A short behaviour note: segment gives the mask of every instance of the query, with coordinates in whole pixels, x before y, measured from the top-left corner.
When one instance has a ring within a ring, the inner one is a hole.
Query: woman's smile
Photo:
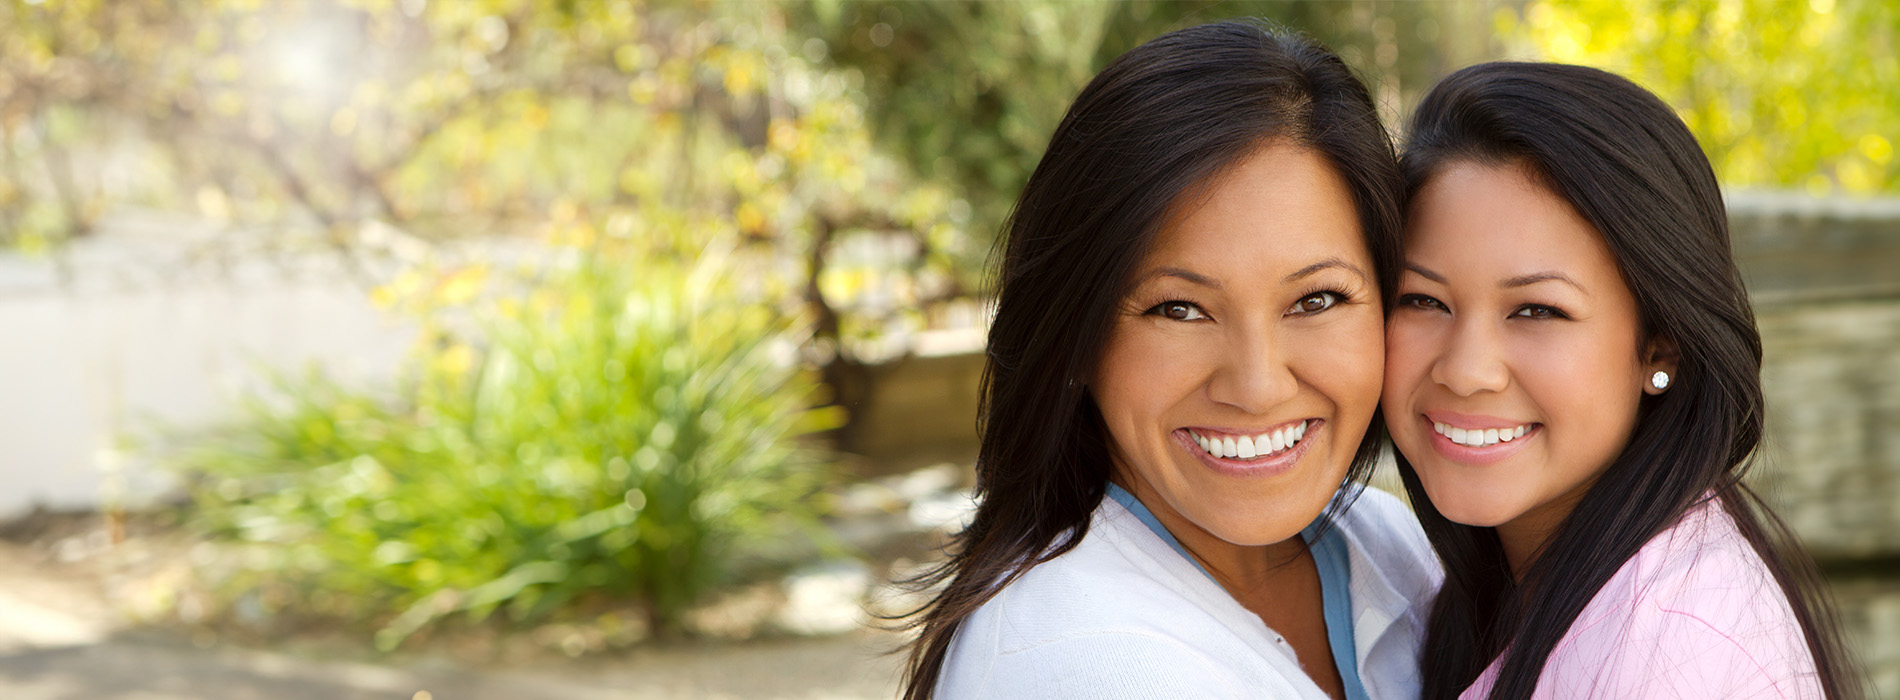
[[[1427,413],[1418,417],[1433,434],[1430,444],[1438,454],[1449,460],[1470,465],[1494,464],[1512,457],[1524,449],[1529,443],[1542,435],[1542,423],[1517,423],[1493,419],[1461,420]]]
[[[1213,470],[1231,476],[1266,477],[1288,473],[1310,451],[1309,445],[1318,441],[1323,419],[1309,418],[1268,428],[1245,430],[1214,428],[1184,428],[1176,430],[1173,435],[1184,450]]]

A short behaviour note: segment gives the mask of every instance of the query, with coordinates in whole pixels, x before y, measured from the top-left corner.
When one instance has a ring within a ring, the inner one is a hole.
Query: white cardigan
[[[955,636],[935,691],[935,698],[1086,698],[1090,699],[1213,698],[1328,699],[1301,668],[1290,645],[1114,499],[1105,498],[1093,514],[1088,533],[1075,548],[1026,572],[966,619]],[[1368,487],[1335,525],[1347,541],[1353,631],[1361,679],[1371,700],[1413,700],[1420,695],[1418,653],[1431,600],[1442,579],[1442,571],[1412,513],[1392,495]]]

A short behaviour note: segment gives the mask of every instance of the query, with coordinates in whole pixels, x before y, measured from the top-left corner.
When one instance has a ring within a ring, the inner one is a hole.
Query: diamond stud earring
[[[1670,378],[1666,372],[1662,371],[1657,371],[1651,376],[1650,381],[1653,387],[1659,390],[1665,389],[1669,386]]]

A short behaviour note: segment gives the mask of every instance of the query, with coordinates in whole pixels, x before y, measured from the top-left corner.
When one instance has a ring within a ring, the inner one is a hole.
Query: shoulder
[[[1559,687],[1580,685],[1607,686],[1635,693],[1629,697],[1818,698],[1820,691],[1803,631],[1774,576],[1717,502],[1710,502],[1688,512],[1676,525],[1656,536],[1622,567],[1586,607],[1552,656],[1545,673]]]
[[[944,700],[1011,697],[1132,699],[1162,697],[1203,698],[1244,698],[1254,696],[1250,682],[1236,674],[1222,659],[1215,658],[1178,639],[1141,631],[1094,631],[1047,639],[988,659],[984,673],[946,672],[935,696]]]
[[[1029,569],[965,619],[953,641],[938,688],[941,698],[1006,697],[1248,697],[1267,663],[1258,649],[1266,628],[1229,597],[1212,595],[1219,589],[1120,506],[1104,500],[1082,540],[1066,553]]]
[[[1355,579],[1364,573],[1358,567],[1363,566],[1384,579],[1394,590],[1411,599],[1428,601],[1442,583],[1442,568],[1415,515],[1407,505],[1394,495],[1375,487],[1360,487],[1350,507],[1340,518],[1338,524],[1354,555]],[[1344,492],[1341,497],[1351,496],[1351,492]]]
[[[1338,534],[1345,540],[1350,571],[1350,597],[1353,609],[1353,635],[1362,682],[1373,697],[1417,697],[1419,690],[1419,649],[1423,642],[1431,605],[1443,580],[1442,567],[1411,510],[1393,494],[1366,486],[1337,521]],[[1341,497],[1353,497],[1348,490]]]
[[[1210,625],[1219,617],[1245,611],[1227,597],[1216,598],[1199,589],[1217,590],[1193,564],[1179,556],[1120,505],[1104,499],[1080,542],[1063,554],[1030,569],[1001,590],[965,621],[966,629],[997,628],[993,653],[1010,653],[1055,640],[1089,634],[1132,631],[1187,635],[1195,625]]]

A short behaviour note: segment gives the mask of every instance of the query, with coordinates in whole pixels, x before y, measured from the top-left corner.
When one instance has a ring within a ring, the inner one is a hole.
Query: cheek
[[[1111,429],[1124,430],[1134,421],[1156,415],[1179,400],[1183,392],[1193,390],[1201,361],[1198,353],[1207,343],[1193,343],[1190,329],[1168,329],[1147,319],[1122,319],[1111,334],[1091,383],[1091,392]]]
[[[1553,455],[1572,462],[1571,470],[1593,473],[1605,467],[1621,451],[1632,431],[1641,394],[1638,382],[1640,366],[1631,345],[1597,338],[1554,336],[1517,348],[1514,375],[1536,404],[1544,422],[1551,428]]]
[[[1384,377],[1384,358],[1385,352],[1383,324],[1377,309],[1356,309],[1354,317],[1339,319],[1336,323],[1296,334],[1288,339],[1287,344],[1298,352],[1299,364],[1309,370],[1301,373],[1305,381],[1313,386],[1339,407],[1344,416],[1360,423],[1366,422],[1378,402]]]
[[[1410,412],[1402,403],[1427,375],[1432,359],[1437,354],[1438,340],[1429,332],[1429,328],[1406,314],[1395,314],[1385,328],[1384,383],[1382,401],[1389,420],[1391,415]]]

